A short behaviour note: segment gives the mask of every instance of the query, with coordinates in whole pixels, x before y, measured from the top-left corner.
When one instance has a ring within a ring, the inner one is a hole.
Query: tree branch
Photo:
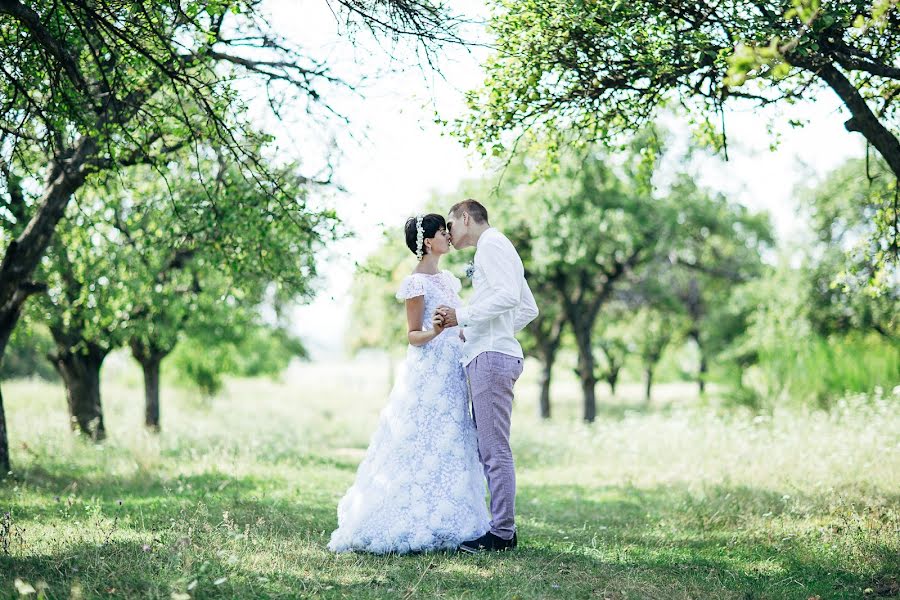
[[[857,58],[841,52],[835,52],[833,55],[838,63],[843,67],[847,69],[867,72],[882,77],[891,79],[900,80],[900,68],[875,62],[871,60]]]
[[[82,74],[74,57],[69,54],[62,44],[42,23],[40,15],[17,0],[0,0],[0,14],[7,14],[21,23],[34,37],[36,41],[56,58],[70,80],[75,86],[87,96],[90,96],[90,87]]]
[[[792,53],[786,57],[788,61],[814,73],[829,85],[848,109],[853,117],[844,123],[847,131],[861,133],[880,153],[896,176],[900,178],[900,140],[880,122],[858,90],[840,70],[823,58],[803,57]]]

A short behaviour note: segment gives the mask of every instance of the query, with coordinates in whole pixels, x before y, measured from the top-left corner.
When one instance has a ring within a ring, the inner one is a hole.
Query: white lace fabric
[[[430,551],[456,548],[460,542],[482,536],[489,528],[489,515],[486,507],[484,475],[478,456],[474,426],[468,409],[468,388],[461,364],[462,344],[457,328],[448,328],[432,341],[420,347],[409,346],[403,369],[380,416],[378,425],[352,485],[338,505],[338,529],[333,532],[328,547],[335,552],[360,551],[380,554]],[[432,329],[430,319],[435,308],[442,304],[459,308],[460,281],[446,270],[434,275],[414,274],[404,279],[397,294],[400,300],[425,295],[423,328]]]

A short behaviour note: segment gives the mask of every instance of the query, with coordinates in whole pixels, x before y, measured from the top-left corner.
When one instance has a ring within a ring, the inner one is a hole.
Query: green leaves
[[[654,119],[660,107],[683,107],[696,127],[697,140],[718,151],[725,150],[724,133],[718,124],[723,106],[736,98],[764,105],[819,99],[826,85],[837,91],[854,118],[847,126],[862,133],[871,145],[887,159],[895,178],[900,178],[900,153],[897,149],[900,42],[900,4],[894,0],[823,2],[819,0],[792,0],[788,6],[783,2],[721,2],[675,3],[656,0],[569,2],[561,0],[512,2],[495,0],[491,24],[497,38],[495,53],[486,61],[484,84],[467,95],[469,113],[453,126],[461,140],[486,156],[507,156],[516,147],[542,145],[547,163],[560,162],[559,147],[595,143],[611,148],[623,148],[632,135]],[[888,197],[873,217],[877,224],[866,244],[882,247],[868,254],[875,265],[898,257],[893,201]]]
[[[699,3],[696,7],[658,1],[569,3],[559,0],[548,2],[499,3],[491,24],[497,36],[497,52],[487,60],[484,84],[467,96],[470,114],[455,126],[464,141],[486,155],[507,152],[525,131],[539,139],[556,138],[560,133],[613,144],[645,124],[668,99],[695,99],[701,108],[712,113],[727,96],[726,88],[739,88],[750,78],[765,78],[773,88],[743,92],[764,101],[803,93],[815,97],[815,89],[798,69],[792,69],[789,55],[820,56],[841,44],[854,51],[873,55],[881,65],[894,64],[900,48],[900,34],[883,32],[881,38],[853,36],[847,32],[854,20],[861,25],[858,13],[841,3],[822,3],[818,0],[795,0],[786,12],[781,2]],[[880,0],[872,8],[872,19],[889,19],[897,4]],[[840,38],[823,46],[821,36]]]
[[[860,159],[845,164],[816,186],[803,190],[800,196],[818,242],[810,252],[810,276],[817,291],[812,307],[812,318],[823,333],[845,331],[849,328],[873,329],[894,338],[900,333],[900,324],[895,316],[900,313],[900,285],[897,281],[897,264],[889,258],[889,243],[876,243],[872,240],[892,240],[892,232],[878,230],[886,223],[892,223],[893,215],[879,214],[891,205],[896,192],[896,181],[881,161],[872,161],[868,166]]]
[[[206,350],[258,340],[241,351],[244,363],[251,352],[264,353],[274,368],[285,363],[283,357],[303,354],[303,348],[286,337],[263,338],[257,306],[265,301],[277,309],[287,304],[305,301],[313,292],[312,282],[317,275],[315,253],[335,237],[336,218],[333,210],[311,210],[307,205],[305,183],[291,163],[270,171],[266,179],[246,172],[239,164],[210,146],[195,152],[184,152],[171,164],[164,180],[153,168],[135,167],[115,178],[92,178],[68,212],[68,220],[42,269],[51,291],[34,306],[31,316],[70,333],[74,340],[90,340],[111,349],[135,340],[158,351],[167,352],[185,337],[216,331],[216,335],[205,339]],[[208,383],[207,390],[214,389],[214,378],[206,378],[200,364],[194,377]],[[266,371],[258,364],[243,370],[254,373]],[[206,179],[196,178],[195,173],[209,174]]]
[[[747,79],[755,76],[765,67],[771,67],[771,76],[776,79],[784,78],[790,71],[790,66],[784,63],[782,54],[779,48],[781,39],[776,36],[772,38],[767,46],[756,46],[744,44],[738,44],[729,59],[729,67],[723,84],[730,87],[739,87],[745,83]]]
[[[381,246],[362,263],[357,268],[351,289],[352,303],[350,314],[350,325],[347,329],[347,346],[352,353],[365,349],[377,349],[395,353],[405,347],[407,342],[407,326],[403,305],[395,299],[395,294],[405,276],[411,273],[416,259],[406,246],[403,237],[402,222],[398,221],[395,225],[386,231]]]
[[[809,24],[819,15],[821,7],[821,0],[792,0],[792,8],[788,9],[784,14],[784,19],[788,21],[795,19],[799,19],[802,23]]]

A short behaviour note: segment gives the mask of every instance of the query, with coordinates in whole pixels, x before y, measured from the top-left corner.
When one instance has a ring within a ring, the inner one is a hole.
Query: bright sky
[[[390,61],[387,52],[360,34],[361,47],[355,48],[339,36],[335,18],[322,0],[269,0],[266,6],[283,35],[321,55],[327,55],[338,73],[373,76],[365,84],[364,97],[339,93],[336,104],[352,118],[351,130],[366,137],[337,137],[341,153],[335,178],[347,191],[331,198],[345,224],[356,234],[353,239],[339,244],[323,257],[321,292],[312,304],[297,309],[294,315],[295,329],[307,343],[315,359],[341,355],[350,302],[348,292],[355,264],[376,248],[385,226],[400,234],[405,219],[420,209],[434,192],[452,193],[461,180],[484,174],[478,161],[434,123],[435,113],[449,120],[463,111],[462,93],[480,84],[483,51],[470,53],[460,48],[447,48],[440,62],[443,77]],[[770,211],[781,242],[794,239],[803,232],[792,196],[796,185],[821,176],[851,156],[863,156],[864,146],[861,137],[845,132],[837,98],[828,91],[813,103],[794,106],[779,122],[787,124],[788,118],[802,118],[810,122],[805,128],[775,127],[781,143],[773,153],[768,147],[773,140],[766,130],[766,116],[757,109],[726,112],[730,162],[711,157],[700,160],[701,183],[755,209]],[[322,144],[313,142],[308,124],[284,125],[282,144],[322,155]],[[681,145],[688,143],[686,124],[676,119],[664,121]],[[471,14],[485,10],[475,1],[455,5]],[[410,254],[410,270],[415,259]],[[398,304],[398,318],[403,318]]]

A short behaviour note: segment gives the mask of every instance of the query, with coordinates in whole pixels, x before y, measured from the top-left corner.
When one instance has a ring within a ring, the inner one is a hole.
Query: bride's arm
[[[424,300],[424,296],[417,296],[406,300],[406,304],[408,325],[408,340],[411,345],[416,346],[421,346],[429,342],[439,335],[443,330],[443,321],[437,314],[432,317],[433,329],[426,331],[422,331],[425,304]]]

